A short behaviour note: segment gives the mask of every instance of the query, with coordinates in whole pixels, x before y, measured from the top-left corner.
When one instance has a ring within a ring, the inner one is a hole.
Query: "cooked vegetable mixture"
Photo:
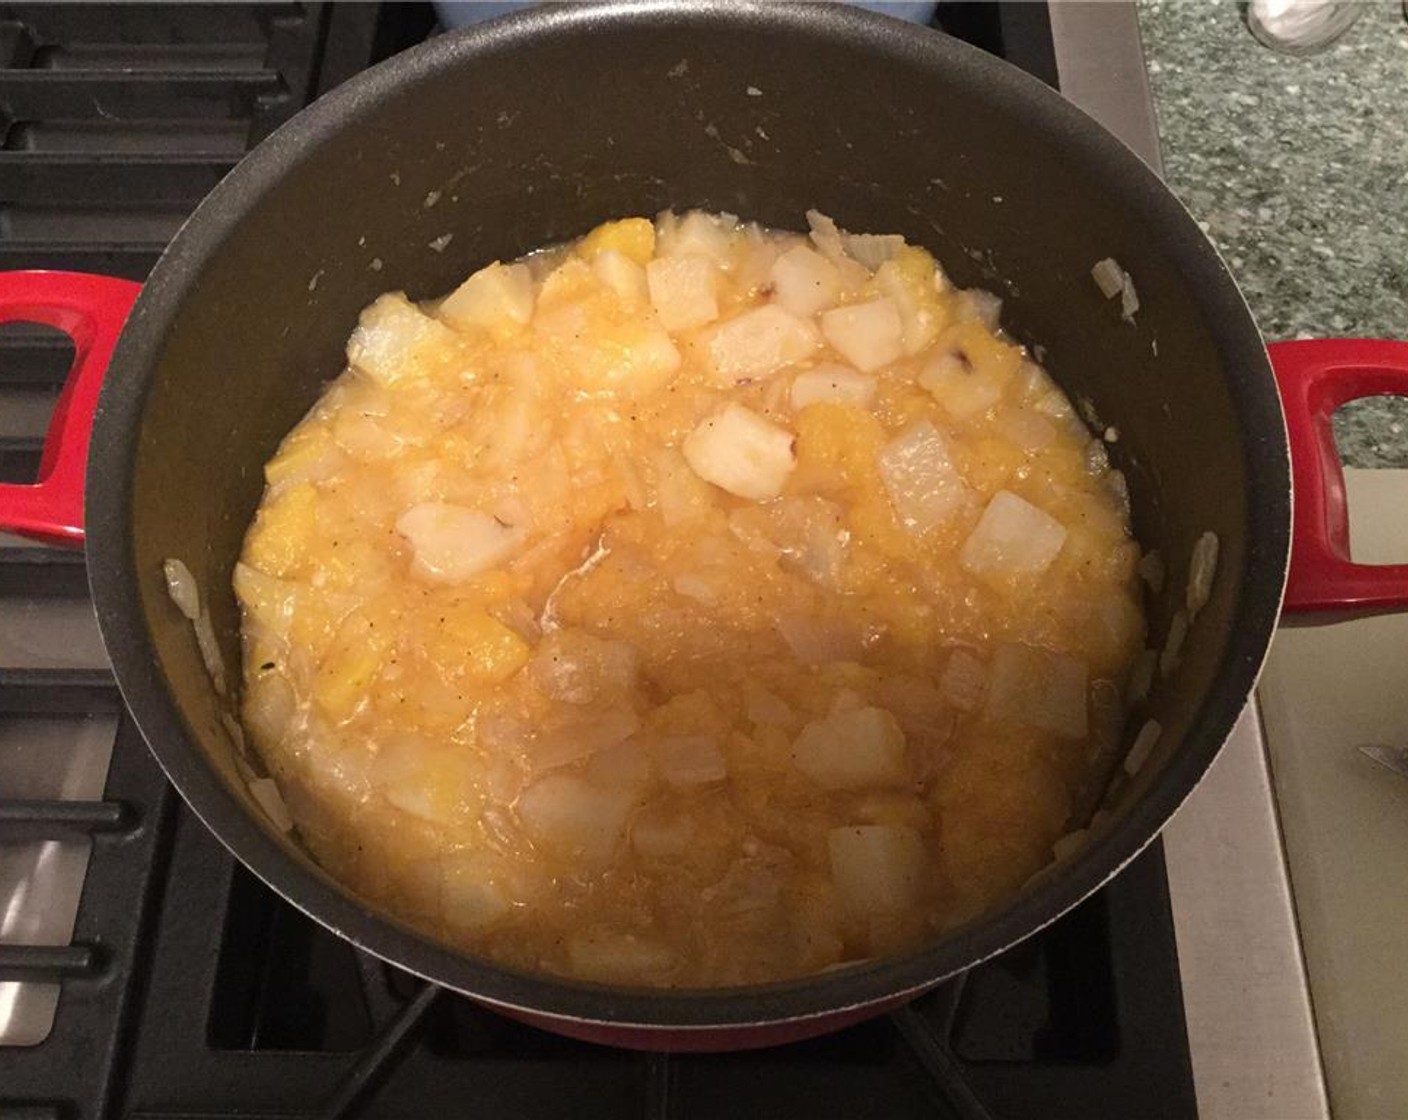
[[[697,212],[608,222],[575,243],[479,270],[445,298],[419,303],[393,291],[366,308],[347,346],[348,367],[279,447],[234,580],[244,612],[244,723],[306,843],[331,873],[383,909],[447,942],[512,966],[628,985],[709,987],[785,978],[912,947],[1000,902],[1043,866],[1117,745],[1121,687],[1145,636],[1123,481],[1048,375],[998,327],[999,302],[986,292],[955,290],[929,253],[894,236],[850,234],[813,212],[809,237]]]

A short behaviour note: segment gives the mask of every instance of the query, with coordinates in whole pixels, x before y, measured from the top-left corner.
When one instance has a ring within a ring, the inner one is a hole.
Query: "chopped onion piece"
[[[478,931],[491,927],[510,912],[513,903],[494,877],[494,861],[478,854],[446,856],[441,864],[439,882],[441,904],[445,920],[452,926],[463,930]]]
[[[571,864],[579,871],[600,872],[609,864],[623,835],[634,797],[633,792],[599,789],[573,775],[558,773],[549,775],[524,791],[517,803],[518,816],[531,840],[548,853]]]
[[[293,829],[294,821],[274,780],[268,777],[251,779],[247,784],[251,795],[271,821],[282,832],[289,832]]]
[[[922,534],[950,518],[966,502],[969,492],[951,458],[945,441],[933,424],[925,420],[912,425],[884,446],[878,454],[878,464],[882,480],[892,504],[902,523],[911,533]]]
[[[960,296],[962,309],[966,316],[975,319],[991,332],[995,332],[999,329],[1002,304],[1002,299],[993,293],[983,289],[966,289]]]
[[[719,595],[713,584],[706,579],[696,575],[684,574],[674,578],[672,586],[676,593],[707,605],[715,605],[718,601]]]
[[[452,329],[421,311],[400,292],[384,294],[361,313],[358,325],[349,339],[347,353],[349,364],[378,383],[387,385],[420,376],[428,364],[442,358],[458,345],[458,337]]]
[[[769,376],[810,356],[822,341],[812,322],[792,314],[780,306],[768,304],[742,314],[710,328],[705,339],[705,357],[714,384],[724,387]]]
[[[1112,258],[1105,258],[1096,263],[1091,272],[1091,276],[1104,298],[1110,299],[1120,293],[1123,288],[1125,274],[1116,261]]]
[[[635,649],[626,642],[601,639],[579,629],[564,627],[545,635],[526,666],[529,678],[542,693],[552,699],[578,705],[590,703],[605,694],[619,694],[631,689],[636,681],[637,657]]]
[[[474,273],[439,305],[437,315],[459,329],[478,328],[498,335],[510,324],[522,327],[532,319],[535,299],[534,283],[528,267],[523,264],[504,265],[496,262]]]
[[[843,907],[852,914],[861,917],[901,913],[916,904],[922,894],[926,859],[925,847],[920,833],[912,827],[883,825],[858,825],[829,830],[827,836],[832,878]]]
[[[823,255],[834,260],[847,255],[841,231],[833,219],[813,209],[806,212],[806,216],[810,230],[810,238]]]
[[[1131,776],[1137,774],[1149,757],[1162,733],[1162,727],[1157,721],[1150,719],[1145,722],[1136,736],[1123,764],[1124,771]]]
[[[678,450],[664,447],[655,457],[655,502],[665,525],[672,527],[701,516],[713,505],[711,489],[690,467]]]
[[[1189,620],[1185,611],[1181,610],[1176,612],[1171,620],[1166,642],[1159,660],[1159,677],[1166,679],[1176,671],[1181,662],[1181,651],[1188,632]]]
[[[1067,536],[1065,527],[1042,510],[1009,491],[1001,490],[994,495],[960,552],[960,563],[965,570],[986,580],[1002,581],[1017,577],[1039,576],[1050,566],[1063,547]]]
[[[750,721],[760,726],[785,726],[791,723],[795,717],[792,708],[780,697],[757,683],[750,681],[744,684],[745,714]]]
[[[944,701],[962,711],[973,711],[981,707],[987,683],[987,669],[980,660],[964,649],[956,649],[950,656],[939,681],[939,691]]]
[[[807,724],[793,744],[792,757],[797,769],[826,789],[859,789],[905,785],[909,779],[903,732],[892,714],[881,708],[863,707],[837,713]]]
[[[223,657],[213,627],[208,607],[203,607],[193,624],[196,641],[204,664],[217,694],[222,697],[227,694],[227,683]]]
[[[592,261],[592,268],[597,277],[610,289],[625,306],[634,308],[644,304],[649,297],[645,271],[642,266],[623,252],[613,249],[599,251]]]
[[[200,608],[198,587],[193,576],[185,564],[178,559],[171,558],[164,560],[163,569],[169,595],[182,614],[189,620],[194,621],[198,618]]]
[[[1218,536],[1211,532],[1204,532],[1195,544],[1192,554],[1186,591],[1186,604],[1190,623],[1208,602],[1216,572],[1220,545]]]
[[[719,309],[715,290],[716,270],[709,260],[696,256],[655,258],[645,267],[650,298],[662,325],[670,332],[691,330],[718,319]]]
[[[685,788],[721,781],[727,777],[727,765],[716,738],[710,734],[664,738],[657,746],[657,756],[661,775],[670,786]]]
[[[439,502],[426,502],[408,509],[396,522],[396,531],[408,540],[414,552],[413,569],[421,575],[436,582],[454,583],[463,581],[510,558],[524,543],[524,532],[483,513],[463,507]]]
[[[1127,322],[1133,324],[1135,315],[1140,307],[1140,302],[1131,278],[1126,273],[1121,294],[1121,316]]]
[[[941,350],[930,359],[918,377],[918,384],[930,393],[955,420],[964,421],[987,411],[1001,399],[1002,388],[989,377],[978,374],[963,354],[950,350]]]
[[[633,848],[640,854],[650,858],[667,858],[680,855],[687,850],[696,833],[696,825],[690,817],[670,811],[658,805],[646,807],[638,813],[630,828],[630,840]]]
[[[1027,646],[1009,643],[999,646],[993,658],[986,712],[995,720],[1048,730],[1064,738],[1083,738],[1087,732],[1087,669],[1084,662],[1071,657]]]
[[[573,935],[568,942],[568,952],[574,973],[585,978],[602,982],[642,983],[644,978],[666,974],[675,964],[674,952],[664,943],[632,934],[602,929],[597,929]]]
[[[1148,585],[1152,593],[1156,596],[1162,592],[1166,576],[1166,570],[1161,556],[1157,551],[1151,550],[1143,555],[1138,565],[1138,574]]]
[[[841,280],[839,271],[830,260],[805,245],[800,245],[780,255],[772,265],[769,277],[773,287],[775,301],[793,315],[805,318],[833,305],[840,294]]]
[[[897,234],[863,234],[841,233],[841,241],[848,255],[872,272],[877,270],[905,245],[904,236]]]
[[[828,343],[854,366],[864,372],[870,372],[898,360],[903,354],[903,322],[892,299],[881,298],[865,303],[836,308],[823,313],[820,318],[821,330]]]
[[[877,387],[876,378],[837,363],[824,363],[797,375],[791,385],[790,402],[793,411],[799,411],[811,404],[820,402],[850,404],[867,409],[874,398]]]
[[[684,458],[699,477],[741,497],[762,501],[777,497],[796,463],[793,449],[794,435],[741,404],[733,403],[700,424],[685,440],[682,447]]]
[[[843,622],[823,620],[809,614],[784,614],[777,619],[777,628],[793,654],[801,663],[811,665],[857,659],[863,651],[864,644],[861,636]]]
[[[1145,649],[1138,655],[1131,670],[1127,693],[1127,701],[1130,706],[1140,703],[1148,696],[1158,664],[1159,656],[1157,650]]]

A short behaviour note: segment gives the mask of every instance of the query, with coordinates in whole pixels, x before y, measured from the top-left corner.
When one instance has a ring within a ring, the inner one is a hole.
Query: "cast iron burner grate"
[[[91,857],[70,945],[0,944],[0,980],[59,981],[62,991],[53,1029],[37,1046],[0,1049],[0,1116],[7,1120],[266,1117],[646,1117],[652,1120],[799,1116],[989,1118],[1191,1117],[1195,1109],[1162,855],[1157,844],[1103,891],[1039,936],[891,1015],[812,1042],[750,1053],[700,1056],[644,1055],[573,1042],[519,1024],[381,963],[303,917],[246,873],[177,799],[127,716],[120,716],[103,800],[86,802],[0,800],[0,845],[71,838],[91,842]],[[0,268],[63,267],[145,277],[175,225],[247,148],[316,94],[430,29],[425,5],[0,5]],[[122,705],[106,670],[0,669],[0,722],[111,717]],[[942,9],[943,27],[1056,82],[1045,5],[968,3]],[[0,600],[75,605],[87,595],[81,554],[0,545]],[[0,334],[0,392],[53,393],[68,367],[66,342],[23,329]],[[41,439],[0,434],[0,480],[32,479]]]

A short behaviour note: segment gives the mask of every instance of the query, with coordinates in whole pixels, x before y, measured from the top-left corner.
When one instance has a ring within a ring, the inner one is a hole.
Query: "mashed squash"
[[[377,906],[447,942],[511,966],[628,985],[715,986],[775,980],[912,947],[999,902],[1044,865],[1119,727],[1109,708],[1143,642],[1144,625],[1123,487],[1054,383],[998,325],[992,297],[954,289],[932,257],[897,237],[851,235],[814,213],[808,237],[698,212],[608,223],[573,244],[479,270],[445,298],[419,303],[390,292],[365,309],[347,347],[348,367],[278,449],[234,579],[244,618],[243,721],[310,849],[331,872]]]

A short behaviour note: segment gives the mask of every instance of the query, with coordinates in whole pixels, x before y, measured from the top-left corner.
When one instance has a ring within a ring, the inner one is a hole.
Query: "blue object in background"
[[[437,0],[434,7],[441,24],[448,28],[466,26],[534,6],[527,2],[497,2],[493,0]],[[929,24],[937,7],[937,3],[927,3],[916,0],[877,0],[873,2],[860,2],[856,0],[845,0],[859,7],[914,23]]]

